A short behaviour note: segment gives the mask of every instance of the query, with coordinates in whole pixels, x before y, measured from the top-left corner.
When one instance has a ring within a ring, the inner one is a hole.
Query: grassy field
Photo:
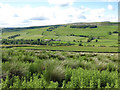
[[[10,48],[8,47],[13,47],[19,49],[30,49],[45,50],[54,50],[58,51],[56,50],[69,51],[76,51],[81,52],[79,51],[83,52],[81,51],[88,52],[116,52],[117,54],[118,50],[118,47],[91,47],[77,46],[53,46],[39,45],[1,45],[1,47],[6,48],[4,47]]]
[[[74,39],[74,42],[78,45],[80,40],[85,45],[105,46],[118,46],[118,33],[113,33],[114,31],[118,31],[118,26],[98,26],[98,28],[88,28],[84,29],[80,28],[70,28],[70,25],[65,26],[67,27],[61,26],[60,26],[57,28],[52,29],[52,31],[47,31],[48,28],[51,28],[49,27],[34,29],[29,29],[18,31],[14,31],[14,30],[11,32],[5,32],[2,34],[2,38],[4,39],[8,39],[8,37],[13,35],[20,34],[20,36],[13,38],[16,39],[44,39],[42,40],[49,39],[54,39],[61,40],[61,42],[73,42]],[[91,36],[95,38],[95,39],[88,43],[87,44],[88,37]],[[87,37],[81,37],[76,35],[82,35],[89,36]],[[95,42],[96,38],[98,41],[99,42]],[[76,36],[71,36],[73,34]],[[109,33],[109,32],[111,32],[110,36]]]
[[[36,49],[40,50],[38,49],[45,50],[57,50],[70,51],[79,51],[92,52],[116,52],[117,53],[118,52],[118,48],[116,47],[90,47],[76,46],[29,46],[31,47],[27,46],[29,47],[16,47],[14,48],[23,49]]]

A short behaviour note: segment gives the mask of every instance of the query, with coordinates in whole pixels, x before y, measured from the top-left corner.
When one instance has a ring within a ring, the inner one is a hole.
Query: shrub
[[[70,79],[72,75],[72,69],[67,67],[66,66],[65,75],[65,82],[71,81],[70,80]]]
[[[25,76],[25,75],[27,71],[28,73],[27,68],[23,63],[19,62],[13,62],[9,64],[8,65],[7,71],[10,72],[8,74],[10,78],[14,77],[15,76],[19,76],[20,77]]]
[[[83,46],[82,43],[79,43],[79,46]]]
[[[74,70],[71,69],[71,70],[72,75],[70,79],[72,81],[70,81],[66,83],[66,87],[68,88],[72,87],[70,88],[98,88],[96,87],[101,88],[105,88],[107,85],[108,87],[107,83],[110,83],[108,84],[113,86],[111,87],[118,87],[118,82],[116,77],[117,75],[118,77],[117,72],[113,72],[111,73],[107,71],[104,71],[100,72],[97,70],[84,70],[80,68],[76,69],[72,69]]]
[[[26,71],[26,68],[24,66],[21,66],[21,65],[14,63],[14,65],[13,65],[10,67],[9,74],[10,74],[10,76],[19,76],[21,77],[24,76],[27,71]],[[16,64],[16,65],[15,64]]]
[[[40,57],[38,58],[41,59],[49,59],[49,56],[45,54],[37,54],[36,56]]]
[[[50,83],[48,87],[46,88],[58,88],[58,82],[56,82],[50,81]]]
[[[70,53],[68,53],[67,56],[69,58],[74,58],[76,56],[74,54]]]
[[[46,66],[45,64],[45,68],[46,68],[44,72],[44,77],[47,79],[45,80],[51,81],[49,80],[55,81],[59,81],[59,82],[63,80],[65,77],[65,72],[63,66],[58,63],[55,61],[54,61],[50,60],[52,61],[47,61]]]
[[[105,63],[99,62],[96,66],[98,70],[103,71],[101,70],[106,70],[107,68],[107,64]]]
[[[66,61],[62,62],[62,65],[67,66],[73,69],[73,68],[77,68],[80,67],[80,62],[75,60],[64,60]]]
[[[117,65],[112,63],[108,63],[107,68],[107,70],[111,72],[112,71],[114,71],[118,69],[118,66]]]
[[[10,60],[8,56],[6,55],[2,55],[2,62],[5,62]]]
[[[21,59],[25,62],[33,63],[35,60],[35,58],[31,56],[22,56],[22,58]]]
[[[44,72],[42,71],[46,69],[45,68],[42,61],[38,62],[35,62],[31,64],[30,64],[29,68],[29,72],[31,72],[31,74],[36,73],[42,74],[40,73]]]
[[[67,57],[60,55],[62,56],[58,56],[58,59],[61,60],[65,60],[66,58]]]
[[[111,33],[113,32],[108,32],[109,35],[113,34]]]

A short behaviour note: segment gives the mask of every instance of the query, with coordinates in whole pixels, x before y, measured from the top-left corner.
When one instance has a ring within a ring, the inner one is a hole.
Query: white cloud
[[[104,15],[104,14],[106,10],[104,8],[96,9],[92,9],[85,7],[82,6],[78,8],[79,7],[68,6],[70,7],[63,8],[56,5],[51,7],[43,6],[38,7],[34,8],[28,5],[27,5],[23,7],[16,7],[18,8],[8,5],[10,4],[0,4],[0,27],[12,27],[35,26],[47,25],[64,24],[68,23],[83,22],[87,22],[104,21],[114,21],[118,19],[114,16],[108,16]]]
[[[92,15],[93,14],[100,14],[105,12],[105,9],[103,8],[99,8],[101,9],[93,9],[90,11]]]
[[[91,22],[89,21],[93,22],[102,21],[102,19],[103,19],[105,15],[104,16],[105,9],[103,8],[99,8],[101,9],[91,9],[89,10],[89,14],[86,15],[86,16],[87,21]]]
[[[75,0],[48,0],[48,3],[51,4],[62,6],[65,6],[72,5]]]
[[[15,8],[9,5],[6,5],[0,4],[0,22],[3,24],[0,24],[0,26],[7,26],[9,27],[22,25],[21,26],[25,25],[24,26],[28,25],[32,26],[33,25],[42,25],[57,24],[68,23],[68,21],[74,22],[78,20],[86,18],[82,15],[82,14],[89,9],[85,8],[83,9],[79,8],[69,7],[70,8],[62,9],[63,8],[56,6],[50,7],[40,6],[42,7],[33,8],[28,5],[24,7],[20,8],[19,6],[19,8]]]
[[[108,5],[108,10],[113,10],[114,9],[112,5]]]

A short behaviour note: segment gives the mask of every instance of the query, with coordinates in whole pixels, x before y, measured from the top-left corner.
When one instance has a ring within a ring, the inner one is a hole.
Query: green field
[[[22,49],[31,49],[44,50],[56,50],[69,51],[76,51],[81,52],[79,51],[88,52],[116,52],[117,53],[118,52],[118,48],[116,47],[90,47],[76,46],[28,46],[26,47],[15,47],[13,48]]]
[[[116,52],[118,51],[117,46],[118,48],[118,33],[114,33],[117,32],[118,32],[118,26],[112,25],[100,25],[96,28],[70,28],[70,25],[66,25],[68,26],[59,26],[56,28],[52,28],[55,26],[50,26],[41,28],[29,29],[24,29],[16,31],[16,29],[14,29],[11,31],[7,31],[3,32],[2,37],[3,39],[14,40],[12,41],[21,39],[26,40],[35,40],[40,39],[45,41],[46,40],[52,40],[50,39],[57,40],[61,40],[59,41],[53,41],[49,42],[52,43],[52,46],[48,46],[31,47],[24,48],[29,49],[42,49],[55,50],[59,50],[76,51],[85,51],[102,52]],[[69,46],[59,46],[58,44],[61,43],[70,43],[75,45]],[[8,37],[16,35],[18,34],[20,35],[16,37],[11,39],[8,39]],[[95,38],[89,42],[88,41],[88,40],[90,37]],[[51,31],[47,30],[52,27]],[[78,45],[81,44],[82,46],[82,47]],[[82,37],[82,36],[86,36],[87,37]],[[58,45],[56,47],[55,43],[56,44]],[[96,41],[97,39],[97,43]],[[55,47],[52,47],[53,46]]]
[[[20,34],[20,36],[13,38],[16,39],[27,39],[25,40],[32,39],[40,39],[44,40],[49,39],[61,40],[61,42],[69,42],[73,43],[73,40],[76,45],[80,44],[79,43],[79,41],[81,41],[83,45],[90,46],[88,45],[101,46],[118,46],[118,33],[114,33],[114,31],[118,31],[118,26],[109,26],[111,25],[105,26],[98,26],[98,28],[88,28],[84,29],[80,28],[70,28],[70,25],[65,26],[67,27],[61,26],[60,26],[57,28],[52,29],[52,31],[47,31],[48,28],[51,28],[49,27],[33,29],[27,29],[18,31],[14,31],[14,30],[11,32],[3,32],[2,37],[4,39],[8,39],[8,37],[13,35]],[[95,38],[94,39],[93,41],[92,39],[92,41],[88,43],[87,41],[90,36]],[[81,37],[78,35],[82,35],[89,36],[87,37]],[[97,42],[96,43],[96,38],[99,41]],[[75,36],[70,36],[73,34]],[[109,33],[109,32],[111,32],[110,36]]]

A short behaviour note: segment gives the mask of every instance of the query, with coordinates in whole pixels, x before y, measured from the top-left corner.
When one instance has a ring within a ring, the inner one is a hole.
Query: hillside
[[[13,39],[17,40],[18,39],[31,40],[31,39],[35,40],[40,39],[46,41],[52,41],[53,43],[57,43],[59,42],[64,43],[68,42],[74,44],[78,46],[81,42],[83,44],[81,45],[88,46],[92,45],[97,46],[119,46],[117,45],[118,43],[118,26],[112,25],[98,25],[98,27],[96,28],[71,28],[69,27],[73,24],[69,24],[67,25],[62,25],[46,26],[35,27],[19,28],[7,28],[3,29],[2,38],[5,39],[13,40]]]

